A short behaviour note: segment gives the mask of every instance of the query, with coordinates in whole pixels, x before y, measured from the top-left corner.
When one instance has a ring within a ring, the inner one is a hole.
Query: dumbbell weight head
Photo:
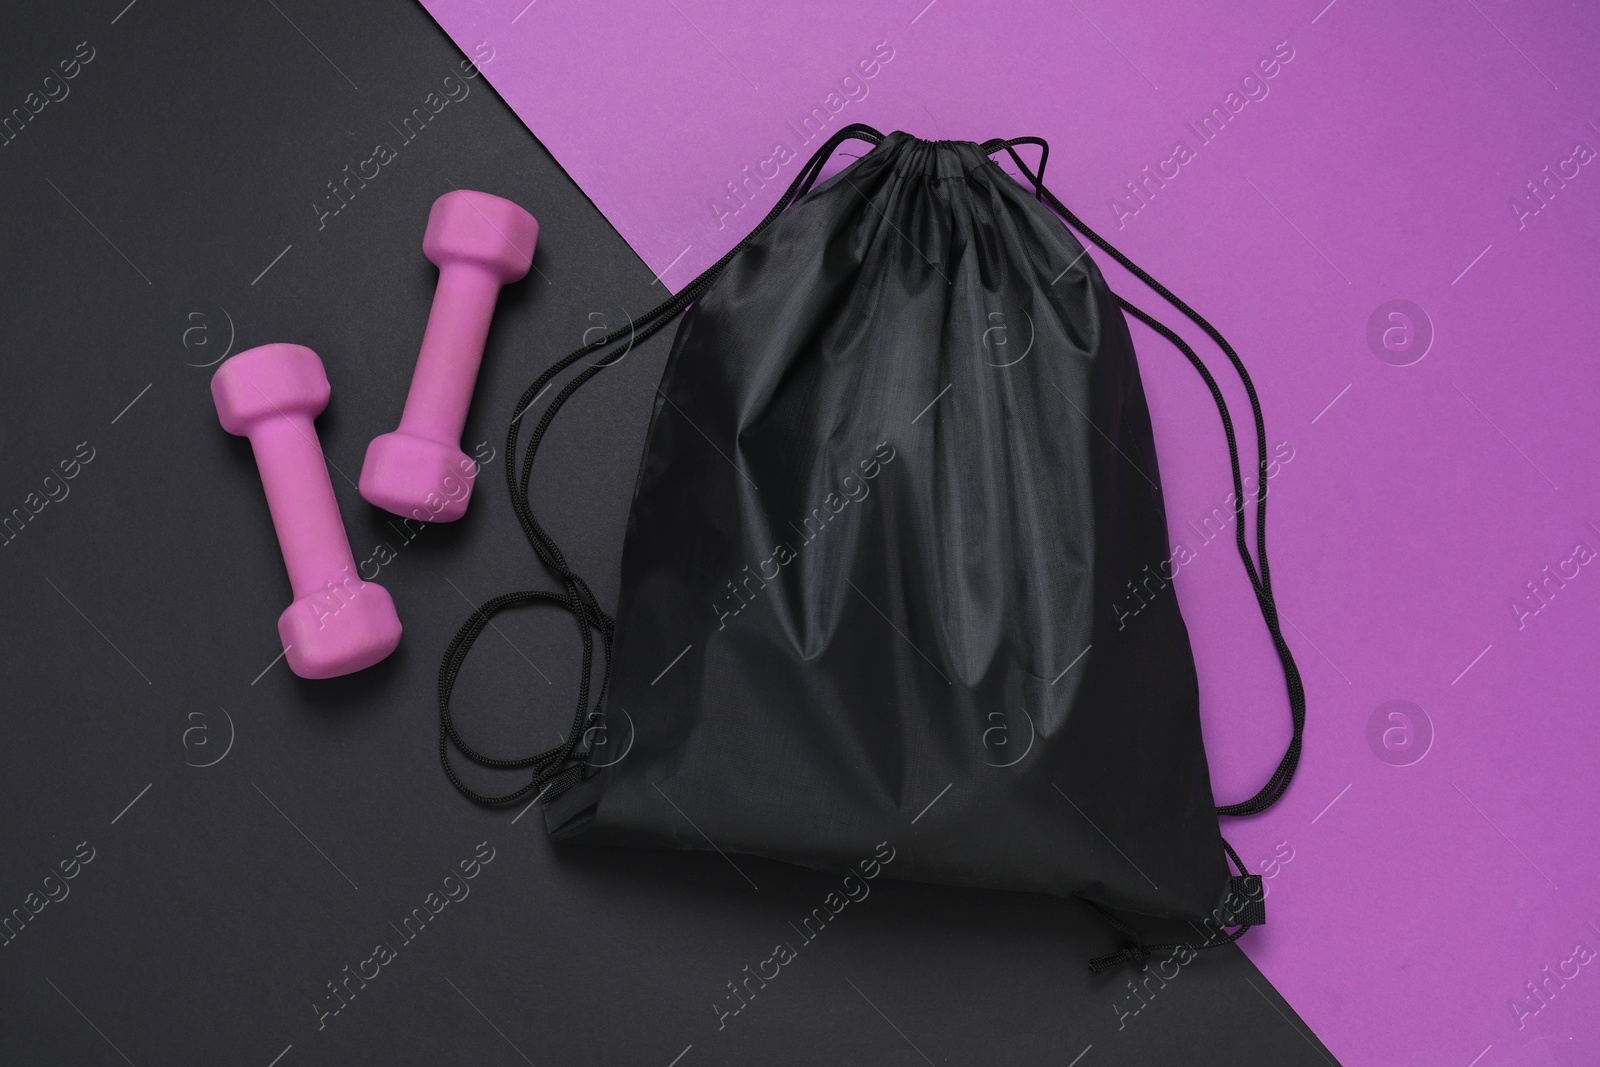
[[[211,382],[211,389],[221,424],[230,434],[248,437],[253,427],[265,420],[294,413],[312,420],[324,410],[331,396],[331,387],[319,357],[310,349],[299,345],[278,343],[261,346],[238,353],[218,368]]]
[[[321,361],[311,349],[291,344],[270,344],[239,353],[219,366],[210,386],[223,429],[250,438],[296,599],[279,617],[278,627],[290,669],[303,678],[326,678],[350,673],[381,661],[397,647],[402,629],[391,597],[385,589],[358,576],[312,420],[326,407],[331,389]]]
[[[477,463],[458,448],[432,439],[397,430],[372,439],[359,480],[360,493],[368,502],[394,514],[424,522],[447,522],[460,518],[466,512],[477,471]]]
[[[498,286],[521,278],[528,273],[539,231],[538,223],[531,214],[513,202],[491,194],[468,190],[455,190],[438,198],[431,208],[423,242],[423,252],[431,262],[442,269],[453,264],[470,263],[483,267],[494,275]]]

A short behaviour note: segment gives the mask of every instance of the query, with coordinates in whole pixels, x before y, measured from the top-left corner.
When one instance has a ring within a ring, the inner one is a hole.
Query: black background
[[[0,34],[0,113],[9,113],[86,40],[94,57],[0,154],[0,332],[5,402],[0,412],[0,516],[45,494],[47,476],[82,447],[94,456],[0,551],[7,735],[0,772],[4,825],[0,915],[20,907],[83,841],[95,856],[0,952],[0,1064],[280,1063],[677,1064],[1320,1064],[1333,1059],[1235,948],[1206,953],[1133,1016],[1128,970],[1091,978],[1084,962],[1112,942],[1100,923],[1067,902],[879,881],[720,1031],[713,1006],[836,886],[830,876],[741,859],[753,887],[718,857],[552,848],[538,816],[476,808],[453,791],[437,764],[436,664],[449,638],[479,600],[512,588],[549,587],[507,507],[500,456],[512,403],[544,366],[667,294],[481,77],[405,145],[392,127],[458,70],[462,55],[414,3],[40,4]],[[248,444],[220,430],[209,392],[210,362],[276,340],[306,344],[323,357],[334,399],[317,424],[357,561],[392,550],[376,580],[394,594],[407,634],[390,660],[351,677],[308,683],[286,670],[274,624],[290,595]],[[465,519],[406,537],[354,488],[367,441],[397,424],[437,274],[419,249],[429,204],[453,186],[486,190],[522,202],[542,223],[534,274],[503,292],[464,445],[495,450]],[[622,529],[669,329],[569,403],[540,456],[535,506],[604,604],[614,605]],[[505,613],[477,644],[455,699],[469,735],[516,755],[553,744],[571,717],[579,643],[569,615],[529,611]],[[392,929],[483,842],[495,857],[411,944]],[[398,156],[320,228],[315,203],[380,141]],[[320,1028],[318,1002],[383,940],[398,956]],[[521,782],[468,777],[494,793]]]

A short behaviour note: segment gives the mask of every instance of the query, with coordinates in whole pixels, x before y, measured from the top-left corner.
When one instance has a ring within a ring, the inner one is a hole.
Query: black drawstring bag
[[[1072,896],[1089,903],[1129,939],[1091,968],[1144,960],[1152,949],[1223,945],[1264,918],[1259,884],[1220,837],[1217,816],[1259,813],[1284,793],[1299,759],[1304,691],[1276,618],[1265,546],[1267,451],[1261,408],[1242,362],[1212,326],[1089,229],[1043,187],[1044,141],[931,142],[856,125],[840,130],[809,161],[771,213],[726,257],[645,317],[552,365],[520,398],[507,436],[506,471],[514,508],[535,550],[562,590],[507,593],[479,607],[453,640],[440,670],[441,758],[452,782],[475,802],[509,805],[537,793],[552,838],[621,846],[712,849],[844,872],[889,841],[895,878]],[[1179,605],[1161,571],[1171,557],[1151,424],[1124,312],[1154,328],[1192,361],[1218,404],[1232,460],[1236,541],[1288,682],[1294,738],[1269,782],[1247,802],[1216,807],[1203,748],[1194,661]],[[533,515],[527,491],[535,453],[558,410],[579,387],[685,310],[658,392],[627,528],[617,616],[608,616]],[[576,713],[564,744],[525,759],[494,759],[469,747],[451,719],[450,689],[472,642],[498,610],[526,602],[562,606],[576,617],[584,654]],[[1204,363],[1175,332],[1113,294],[1062,218],[1161,295],[1220,345],[1249,392],[1260,464],[1256,497],[1257,567],[1247,546],[1239,455],[1226,402]],[[449,746],[487,767],[532,769],[523,788],[494,798],[470,790],[450,767]],[[1207,924],[1197,942],[1149,946],[1109,910]],[[547,404],[518,463],[520,431],[531,403],[580,360],[583,366]],[[626,758],[590,761],[597,723],[632,732]],[[847,138],[875,148],[813,190],[827,158]],[[1003,148],[1035,187],[1030,194],[989,157]],[[1015,152],[1022,142],[1042,149],[1037,176]]]

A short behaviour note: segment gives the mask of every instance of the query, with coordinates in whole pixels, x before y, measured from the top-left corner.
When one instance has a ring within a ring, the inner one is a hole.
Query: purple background
[[[1349,1064],[1592,1064],[1600,1054],[1600,957],[1536,1002],[1524,987],[1564,964],[1579,941],[1600,952],[1596,697],[1600,563],[1562,563],[1600,550],[1593,337],[1600,318],[1594,291],[1600,161],[1567,164],[1579,142],[1600,150],[1597,13],[1576,4],[1425,0],[1401,11],[1366,0],[1275,4],[868,2],[776,7],[719,0],[435,1],[426,6],[669,289],[681,288],[765,214],[812,149],[789,128],[882,40],[894,53],[827,125],[859,121],[935,139],[1041,135],[1053,144],[1049,183],[1062,199],[1222,328],[1254,372],[1268,416],[1269,441],[1294,450],[1272,483],[1274,587],[1310,694],[1305,758],[1290,793],[1270,814],[1224,827],[1248,862],[1270,871],[1272,923],[1240,944],[1337,1056]],[[1289,733],[1280,674],[1228,536],[1205,544],[1190,525],[1227,503],[1226,453],[1213,408],[1193,370],[1157,337],[1135,327],[1160,453],[1173,536],[1197,554],[1176,579],[1199,659],[1208,748],[1219,801],[1254,792]],[[1190,129],[1283,41],[1293,54],[1208,144]],[[720,225],[712,203],[781,140],[799,156]],[[1433,341],[1392,352],[1369,343],[1369,319],[1392,299],[1413,302],[1410,324]],[[1369,741],[1369,719],[1393,699],[1419,706],[1433,736],[1421,760],[1401,729]],[[1123,187],[1170,156],[1181,139],[1194,156],[1139,206]],[[1539,203],[1526,190],[1547,166],[1577,167]],[[1154,312],[1159,300],[1098,257],[1117,289]],[[1545,602],[1529,599],[1524,583],[1544,581]],[[1236,418],[1248,417],[1241,390],[1231,387]],[[1117,219],[1114,196],[1138,212]],[[1200,348],[1224,378],[1220,352]]]

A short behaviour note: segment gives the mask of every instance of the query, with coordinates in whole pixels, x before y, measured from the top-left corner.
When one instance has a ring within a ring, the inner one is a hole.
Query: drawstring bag
[[[1243,364],[1217,330],[1070,213],[1041,183],[1049,148],[1038,139],[933,142],[853,124],[823,144],[756,230],[696,280],[641,319],[558,362],[531,384],[515,408],[504,455],[513,508],[557,589],[508,593],[479,606],[452,641],[440,670],[441,758],[453,784],[481,804],[540,800],[553,840],[755,855],[843,873],[864,862],[895,878],[1076,897],[1098,910],[1127,940],[1092,968],[1146,959],[1152,949],[1223,945],[1263,918],[1261,886],[1220,838],[1217,816],[1259,813],[1283,795],[1300,756],[1304,694],[1275,612],[1265,544],[1267,448],[1260,406]],[[1202,376],[1220,412],[1232,461],[1236,542],[1287,679],[1294,737],[1271,779],[1246,802],[1216,806],[1202,740],[1195,664],[1176,596],[1158,574],[1171,556],[1149,413],[1124,313],[1141,320],[1182,351]],[[616,616],[607,614],[531,510],[528,487],[535,454],[555,415],[577,389],[683,312],[658,391],[629,517]],[[574,616],[584,645],[577,707],[565,742],[531,757],[496,759],[467,744],[450,713],[451,687],[470,646],[495,613],[519,603],[562,607]],[[1203,361],[1174,331],[1113,293],[1064,220],[1148,285],[1217,342],[1249,392],[1257,447],[1256,560],[1247,547],[1239,456],[1226,401]],[[452,770],[450,748],[487,767],[532,771],[522,788],[498,797],[475,793]],[[1197,943],[1146,945],[1118,913],[1206,923]],[[831,153],[848,138],[875,146],[829,180],[815,184]],[[625,758],[591,759],[600,723],[632,737]],[[989,157],[1005,149],[1034,186],[1026,190]],[[560,375],[578,366],[535,421],[528,409]],[[1025,142],[1042,149],[1036,175],[1014,149]]]

